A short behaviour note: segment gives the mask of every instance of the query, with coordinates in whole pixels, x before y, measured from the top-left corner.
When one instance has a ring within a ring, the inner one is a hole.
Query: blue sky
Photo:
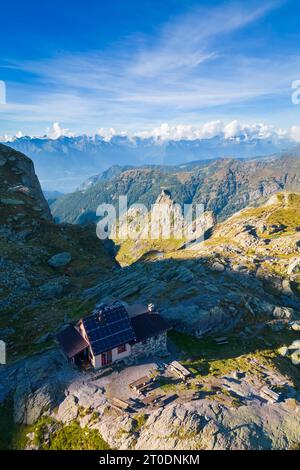
[[[39,1],[22,2],[11,0],[1,4],[0,55],[0,79],[6,82],[8,104],[0,106],[0,135],[13,134],[20,130],[26,134],[41,134],[55,121],[77,133],[83,132],[92,133],[102,127],[134,132],[159,126],[163,121],[172,124],[198,124],[219,119],[228,122],[235,119],[246,123],[264,122],[283,128],[300,124],[300,107],[291,103],[291,82],[300,78],[300,30],[299,26],[300,6],[297,0],[233,2],[181,0],[159,0],[62,1],[53,0],[45,4]]]

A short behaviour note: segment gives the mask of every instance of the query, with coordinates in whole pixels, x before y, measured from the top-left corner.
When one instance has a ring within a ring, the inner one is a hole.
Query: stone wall
[[[131,352],[131,359],[135,359],[144,356],[152,356],[167,353],[167,333],[165,332],[153,337],[152,337],[144,341],[132,345]]]

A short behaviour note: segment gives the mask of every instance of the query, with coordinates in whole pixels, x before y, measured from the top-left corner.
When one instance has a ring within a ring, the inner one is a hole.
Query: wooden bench
[[[227,337],[218,337],[220,338],[216,338],[215,341],[218,345],[223,345],[228,344],[228,340]]]
[[[173,361],[169,366],[170,370],[172,371],[178,376],[182,379],[185,380],[192,375],[190,371],[177,361]]]
[[[142,400],[142,403],[147,406],[150,405],[158,403],[163,397],[163,395],[156,394],[152,394]]]
[[[109,400],[111,404],[119,409],[121,409],[127,411],[130,409],[130,405],[127,402],[120,399],[116,397],[113,397]]]
[[[145,376],[129,384],[129,387],[136,392],[141,391],[150,385],[153,381],[153,379],[147,376]]]
[[[263,386],[260,390],[260,394],[263,398],[272,403],[274,403],[278,402],[280,397],[278,393],[277,393],[265,386]]]

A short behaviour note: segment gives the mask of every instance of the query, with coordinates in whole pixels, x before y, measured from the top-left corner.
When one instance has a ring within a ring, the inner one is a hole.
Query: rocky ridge
[[[96,209],[102,203],[113,203],[117,208],[119,196],[128,195],[128,205],[135,203],[144,203],[149,209],[153,205],[163,189],[167,190],[172,200],[181,205],[203,203],[206,211],[211,211],[217,216],[219,221],[224,220],[238,211],[248,206],[259,205],[266,201],[271,195],[284,190],[289,191],[300,192],[300,157],[286,155],[261,159],[242,160],[226,159],[220,159],[203,162],[194,162],[176,166],[143,166],[130,169],[125,169],[120,173],[108,180],[100,181],[87,189],[71,193],[58,198],[51,206],[51,210],[55,218],[60,221],[81,224],[97,220]]]

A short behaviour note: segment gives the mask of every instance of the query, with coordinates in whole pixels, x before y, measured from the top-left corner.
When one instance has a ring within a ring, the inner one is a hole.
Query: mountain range
[[[180,138],[174,137],[167,138],[151,136],[141,136],[113,135],[108,138],[100,135],[90,136],[85,135],[77,136],[68,136],[62,135],[57,138],[43,137],[18,137],[11,139],[8,143],[11,147],[27,155],[33,160],[38,177],[44,190],[54,190],[66,193],[74,190],[86,179],[92,175],[98,174],[115,165],[139,166],[148,164],[163,165],[176,165],[193,161],[220,158],[247,158],[268,155],[292,148],[296,144],[291,138],[266,135],[251,135],[240,133],[222,134],[211,137]]]
[[[117,206],[119,196],[128,195],[128,205],[138,202],[144,204],[149,208],[154,203],[162,190],[167,190],[173,201],[181,205],[186,204],[204,204],[205,210],[213,212],[219,220],[223,220],[234,213],[249,205],[258,205],[271,195],[281,190],[300,191],[300,159],[296,156],[298,152],[294,150],[291,157],[289,152],[281,155],[259,159],[219,159],[193,162],[185,164],[170,166],[165,165],[155,166],[148,165],[139,167],[112,167],[110,171],[86,181],[81,187],[82,189],[58,198],[51,204],[52,213],[57,221],[82,224],[96,220],[95,212],[100,203],[112,203]]]

